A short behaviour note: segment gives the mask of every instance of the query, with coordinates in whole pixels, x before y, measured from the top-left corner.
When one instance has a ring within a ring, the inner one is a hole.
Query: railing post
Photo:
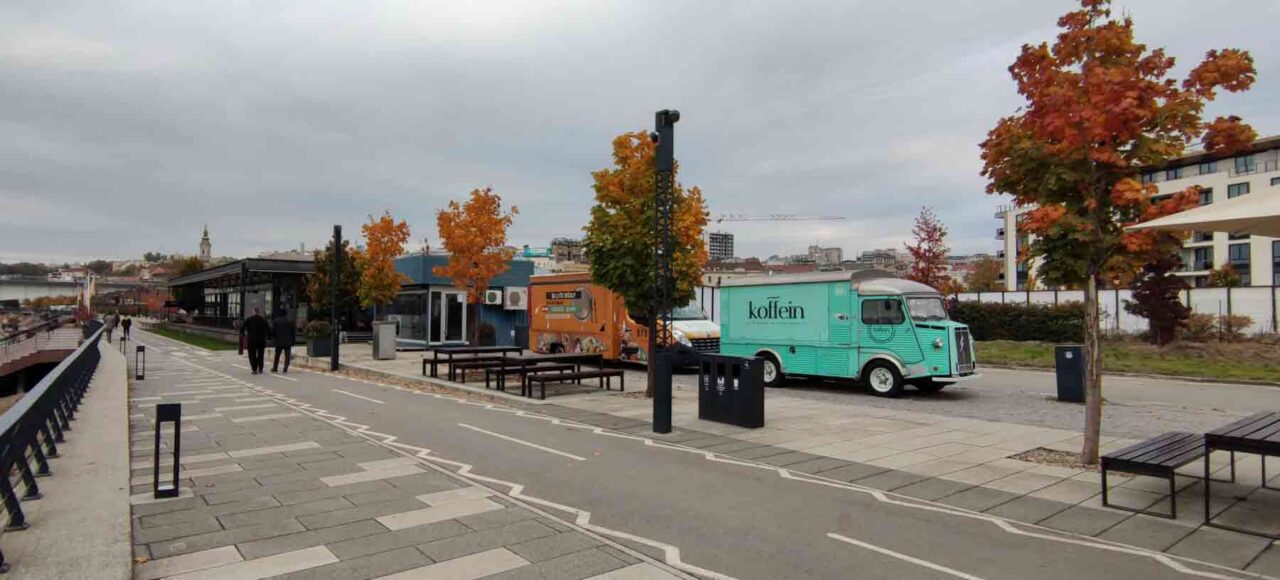
[[[35,477],[25,456],[25,447],[18,449],[19,453],[15,457],[25,489],[25,491],[22,499],[28,501],[39,499],[42,497],[37,483]]]
[[[0,477],[0,493],[9,516],[9,522],[5,529],[10,531],[25,530],[30,526],[26,521],[14,489],[7,475],[11,466],[4,466],[6,477]]]

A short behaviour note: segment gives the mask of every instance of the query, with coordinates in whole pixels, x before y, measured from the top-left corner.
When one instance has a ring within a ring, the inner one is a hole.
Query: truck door
[[[832,345],[847,346],[852,345],[853,333],[853,317],[851,311],[850,289],[847,284],[831,284],[829,288],[828,305],[828,315],[829,341]]]

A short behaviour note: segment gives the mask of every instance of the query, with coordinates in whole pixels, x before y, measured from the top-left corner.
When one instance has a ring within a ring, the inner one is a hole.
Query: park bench
[[[491,388],[491,380],[497,378],[495,387],[505,392],[505,377],[509,375],[520,375],[522,383],[526,375],[547,372],[557,372],[561,373],[572,372],[576,369],[574,364],[547,364],[530,367],[498,366],[490,367],[485,369],[485,389]]]
[[[1177,475],[1200,478],[1194,476],[1176,473],[1176,470],[1205,456],[1204,436],[1198,434],[1183,432],[1169,432],[1121,449],[1103,454],[1100,465],[1103,506],[1172,519],[1177,518],[1176,501],[1177,490],[1175,479]],[[1170,513],[1166,514],[1154,511],[1110,504],[1107,477],[1108,470],[1166,479],[1169,483],[1170,501]],[[1231,482],[1235,482],[1235,457],[1232,451],[1231,463]]]
[[[621,370],[602,370],[586,370],[568,373],[562,373],[554,375],[546,374],[526,375],[522,395],[531,397],[534,383],[538,384],[540,388],[540,398],[545,400],[545,388],[547,382],[563,382],[572,381],[579,382],[584,379],[598,378],[600,382],[599,387],[607,390],[611,390],[611,380],[614,376],[620,379],[620,390],[625,391],[625,373]]]
[[[466,383],[467,373],[472,370],[482,370],[494,367],[499,367],[503,365],[501,357],[476,357],[472,359],[463,359],[451,364],[449,370],[449,379],[459,381],[457,382]]]

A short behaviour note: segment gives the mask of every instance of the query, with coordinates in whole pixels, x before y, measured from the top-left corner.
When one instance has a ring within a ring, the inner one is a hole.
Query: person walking
[[[266,344],[271,333],[271,326],[261,314],[261,308],[254,307],[252,316],[245,320],[241,330],[241,334],[245,337],[252,374],[261,374],[264,368]]]
[[[126,341],[130,339],[130,331],[132,324],[132,319],[126,315],[121,323],[122,333],[122,339]]]
[[[281,309],[276,317],[272,322],[272,331],[274,343],[274,358],[272,372],[278,372],[281,355],[284,354],[284,364],[283,373],[287,374],[291,359],[291,351],[296,342],[296,331],[294,323],[288,318],[286,310]]]

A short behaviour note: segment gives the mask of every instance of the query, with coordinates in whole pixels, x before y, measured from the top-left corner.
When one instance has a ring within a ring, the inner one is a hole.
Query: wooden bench
[[[1172,519],[1176,519],[1176,476],[1197,477],[1189,475],[1176,473],[1177,469],[1205,457],[1204,437],[1199,434],[1183,432],[1169,432],[1119,450],[1102,454],[1100,467],[1103,506]],[[1108,470],[1167,479],[1169,483],[1170,503],[1170,513],[1166,514],[1148,510],[1109,504],[1107,476]],[[1235,482],[1235,459],[1232,451],[1231,458],[1231,479],[1226,481]]]
[[[547,382],[579,381],[583,379],[597,378],[601,381],[598,388],[611,389],[611,379],[617,376],[620,380],[620,390],[625,392],[625,373],[621,370],[590,370],[552,375],[546,374],[526,375],[522,390],[522,395],[531,397],[534,382],[540,385],[540,398],[545,400],[545,387]]]
[[[438,377],[438,365],[448,365],[450,368],[448,375],[448,380],[454,380],[454,373],[453,366],[466,363],[485,361],[494,361],[501,360],[501,356],[485,356],[476,356],[465,358],[454,358],[447,361],[442,361],[432,358],[423,357],[422,362],[422,375],[434,378]],[[430,367],[430,374],[428,374],[428,367]]]
[[[458,360],[449,366],[449,379],[466,384],[467,372],[473,370],[486,370],[493,367],[499,367],[503,364],[501,358],[485,357],[477,357],[473,359]]]
[[[491,388],[491,380],[496,377],[496,388],[505,392],[505,377],[509,375],[520,375],[522,380],[528,374],[534,374],[544,372],[572,372],[576,370],[575,364],[547,364],[530,367],[498,366],[485,368],[485,389]]]

